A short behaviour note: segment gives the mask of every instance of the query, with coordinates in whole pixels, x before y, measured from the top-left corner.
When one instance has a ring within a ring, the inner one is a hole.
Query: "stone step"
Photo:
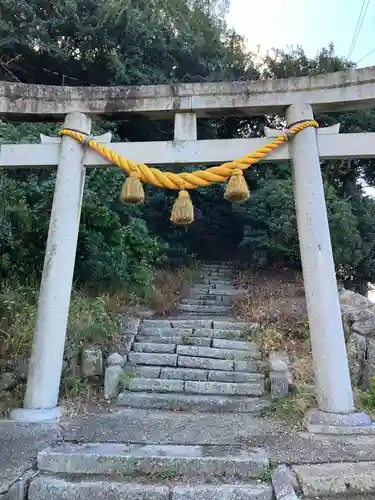
[[[187,345],[198,346],[212,346],[212,338],[202,337],[196,337],[187,335],[173,336],[142,336],[138,335],[136,339],[136,343],[141,342],[167,344]]]
[[[193,287],[206,286],[213,288],[217,287],[218,288],[223,288],[234,289],[238,287],[236,286],[239,286],[234,284],[232,279],[228,277],[229,278],[214,278],[210,276],[208,277],[200,278],[192,285]]]
[[[128,362],[134,365],[145,365],[168,366],[177,366],[177,355],[175,354],[146,353],[141,353],[131,352],[128,355]]]
[[[243,295],[247,291],[243,289],[238,289],[231,287],[226,288],[222,287],[218,288],[218,287],[214,288],[207,286],[199,285],[195,285],[197,286],[192,287],[190,295],[195,295],[195,294],[204,296],[209,295],[214,295],[230,297]]]
[[[186,356],[178,356],[178,367],[193,368],[216,371],[243,371],[247,372],[258,373],[261,369],[261,363],[258,361],[236,361],[225,359],[220,359],[200,357]]]
[[[249,383],[264,383],[264,374],[253,372],[209,370],[177,367],[143,366],[142,365],[134,366],[126,365],[124,371],[130,377],[152,379],[167,379],[197,381],[226,382]]]
[[[176,344],[170,343],[160,343],[144,342],[140,342],[138,338],[137,341],[133,345],[133,351],[143,353],[176,353]]]
[[[189,380],[187,381],[175,379],[139,378],[130,378],[126,384],[125,389],[129,391],[144,392],[176,393],[183,392],[190,394],[202,394],[246,396],[262,396],[264,392],[264,385],[263,380],[258,382],[246,383],[219,382],[215,381],[203,381]]]
[[[368,462],[350,463],[333,463],[313,464],[297,466],[293,467],[298,479],[305,498],[324,498],[328,497],[341,498],[355,498],[367,498],[368,493],[373,499],[375,495],[375,462]]]
[[[177,354],[180,356],[189,356],[207,358],[211,358],[229,360],[237,360],[241,361],[260,360],[261,358],[261,353],[255,348],[252,350],[242,350],[221,348],[193,346],[181,346],[181,345],[177,347]]]
[[[262,477],[270,464],[263,449],[248,449],[238,446],[221,446],[151,445],[104,443],[95,443],[73,444],[65,443],[49,447],[38,453],[37,459],[38,467],[41,472],[47,473],[76,476],[89,475],[128,476],[137,477],[161,474],[168,470],[175,470],[179,476],[194,478],[206,478],[207,476],[231,478],[238,480],[248,480]]]
[[[124,482],[117,479],[109,479],[86,478],[78,482],[70,479],[44,476],[39,476],[32,480],[28,493],[28,500],[91,500],[95,499],[110,500],[240,500],[273,500],[273,490],[271,484],[247,481],[241,484],[217,484],[213,485],[201,484],[192,485],[174,481],[173,484],[160,482],[155,484],[147,484],[143,482],[129,481]],[[167,472],[159,474],[160,479],[168,478]]]
[[[181,300],[180,304],[194,305],[203,306],[221,306],[225,305],[227,306],[231,305],[232,301],[225,303],[225,302],[215,298],[205,299],[201,299],[187,298],[182,300]]]
[[[167,327],[159,327],[161,328],[153,327],[140,327],[138,335],[142,336],[167,337],[188,335],[191,336],[194,330],[193,328],[174,328],[166,326]]]
[[[232,305],[233,301],[231,297],[229,297],[213,295],[202,296],[198,294],[199,295],[192,295],[189,297],[181,300],[181,304],[185,303],[198,304],[224,305]]]
[[[258,397],[232,396],[210,395],[206,395],[175,393],[163,393],[133,392],[127,391],[119,394],[117,401],[117,405],[132,408],[183,411],[215,412],[255,413],[269,407],[270,402],[268,398]]]
[[[244,332],[240,329],[223,329],[201,328],[192,329],[194,328],[162,328],[158,329],[154,328],[141,328],[139,333],[136,338],[155,337],[163,338],[184,337],[182,336],[191,337],[198,337],[234,340],[238,339],[239,340],[243,338]]]
[[[212,328],[213,324],[213,320],[211,319],[181,319],[176,318],[178,319],[172,319],[170,320],[172,328],[190,328],[190,327],[195,329],[200,328]]]
[[[230,307],[222,305],[197,305],[189,303],[190,304],[180,304],[180,311],[185,312],[200,314],[220,314],[225,313],[223,314],[228,314],[231,309]]]

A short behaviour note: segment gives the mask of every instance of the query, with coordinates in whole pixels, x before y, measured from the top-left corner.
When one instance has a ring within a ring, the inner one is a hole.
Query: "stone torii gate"
[[[162,120],[174,118],[174,140],[145,143],[112,143],[111,149],[127,158],[156,166],[174,164],[182,166],[191,164],[214,165],[238,158],[269,142],[268,138],[217,140],[197,140],[197,118],[212,118],[274,114],[285,116],[287,124],[305,120],[313,120],[313,113],[350,110],[373,106],[375,102],[375,67],[359,70],[292,79],[226,83],[181,84],[132,87],[54,87],[0,82],[0,118],[27,121],[64,121],[64,127],[90,134],[92,119],[128,119],[136,115]],[[267,163],[292,160],[298,230],[306,295],[319,408],[310,412],[307,427],[312,431],[319,431],[320,425],[350,427],[352,432],[363,431],[371,425],[371,420],[366,414],[355,412],[349,372],[320,167],[320,159],[357,158],[375,157],[375,133],[338,134],[339,125],[325,129],[307,128],[266,157]],[[57,175],[40,291],[32,353],[23,408],[11,412],[11,419],[25,421],[57,420],[61,415],[58,397],[70,299],[86,167],[105,167],[110,164],[96,153],[66,135],[61,139],[42,136],[40,145],[3,145],[0,151],[0,166],[10,168],[57,166]],[[98,143],[109,143],[110,133],[96,138]],[[266,128],[266,135],[271,138],[281,133]]]

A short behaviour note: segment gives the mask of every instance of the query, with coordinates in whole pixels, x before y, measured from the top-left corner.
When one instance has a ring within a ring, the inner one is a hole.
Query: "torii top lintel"
[[[287,107],[293,104],[305,102],[311,104],[315,112],[346,111],[375,106],[375,67],[296,78],[234,82],[221,82],[189,83],[144,86],[80,87],[36,85],[18,83],[0,82],[0,118],[19,120],[50,121],[59,121],[69,112],[78,111],[89,114],[93,119],[125,119],[135,115],[158,119],[171,118],[177,112],[194,112],[199,117],[245,116],[284,113]]]

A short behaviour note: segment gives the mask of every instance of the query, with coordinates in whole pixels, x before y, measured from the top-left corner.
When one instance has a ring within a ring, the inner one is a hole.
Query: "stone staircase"
[[[235,292],[230,280],[230,269],[225,266],[204,267],[200,282],[193,287],[191,297],[181,303],[181,313],[177,318],[144,320],[133,339],[124,372],[123,391],[119,394],[117,403],[129,417],[129,412],[134,412],[134,419],[154,419],[168,427],[168,421],[182,430],[191,424],[191,418],[212,420],[210,427],[219,425],[226,411],[235,420],[234,412],[244,414],[256,411],[264,407],[267,401],[264,397],[264,375],[261,369],[261,355],[254,342],[243,339],[255,326],[231,319],[231,298]],[[161,432],[153,436],[148,424],[143,426],[135,442],[119,438],[113,443],[113,430],[106,431],[106,442],[59,443],[38,453],[39,475],[30,483],[28,500],[89,500],[100,497],[108,500],[272,500],[273,489],[269,480],[269,462],[264,449],[229,437],[237,432],[231,425],[223,431],[220,444],[202,439],[207,433],[206,426],[200,434],[198,420],[196,426],[198,434],[192,443],[185,436],[182,440],[174,433],[175,438],[166,443]],[[167,410],[181,410],[177,414]]]
[[[129,376],[124,378],[124,391],[118,396],[118,405],[129,407],[147,409],[250,412],[257,411],[267,403],[263,396],[264,390],[264,375],[262,371],[261,355],[254,342],[243,340],[257,326],[234,320],[229,317],[231,310],[231,299],[237,291],[231,284],[230,267],[206,266],[203,270],[200,282],[192,288],[192,296],[181,304],[181,315],[175,319],[145,320],[141,325],[128,356],[128,362],[124,372]],[[222,319],[224,315],[230,318]]]

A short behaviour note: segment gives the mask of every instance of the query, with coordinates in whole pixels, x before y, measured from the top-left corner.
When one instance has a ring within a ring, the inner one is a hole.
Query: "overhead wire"
[[[359,35],[363,25],[364,20],[366,16],[370,2],[372,0],[363,0],[362,5],[357,22],[349,49],[347,57],[349,59],[351,58],[355,48],[358,38]]]

